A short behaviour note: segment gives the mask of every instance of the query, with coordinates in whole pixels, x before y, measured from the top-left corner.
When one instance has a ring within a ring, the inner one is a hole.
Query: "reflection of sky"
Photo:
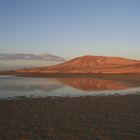
[[[3,78],[5,77],[1,78],[0,83],[0,90],[7,91],[5,90],[10,91],[26,91],[24,92],[29,91],[42,90],[46,91],[55,90],[59,88],[61,88],[65,85],[61,83],[53,80],[51,79],[42,79],[38,78],[40,79],[30,78],[17,78],[19,77],[15,78],[11,77],[12,78]]]
[[[136,87],[131,88],[131,85],[129,88],[127,83],[127,86],[126,84],[122,82],[119,83],[117,80],[117,82],[109,80],[100,80],[89,78],[80,79],[82,78],[73,79],[74,83],[70,83],[72,82],[72,78],[67,78],[62,80],[62,79],[39,78],[24,78],[5,76],[0,76],[0,98],[17,97],[21,96],[30,97],[37,97],[56,96],[75,96],[100,95],[113,95],[117,93],[120,94],[127,94],[131,92],[134,93],[138,91],[140,91],[140,88],[138,87],[134,88]],[[81,81],[80,83],[78,82]],[[82,85],[81,83],[82,81]]]

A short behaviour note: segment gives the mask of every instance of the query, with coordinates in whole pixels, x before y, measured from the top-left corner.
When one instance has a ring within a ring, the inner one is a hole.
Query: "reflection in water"
[[[6,91],[6,90],[10,91],[8,90],[17,91],[31,91],[40,89],[45,91],[49,91],[58,89],[63,87],[65,85],[57,81],[55,81],[51,79],[36,79],[32,78],[34,79],[28,78],[30,79],[26,78],[6,78],[4,78],[8,80],[3,81],[0,85],[0,90]],[[12,83],[11,81],[12,79]]]
[[[13,98],[21,96],[28,97],[37,97],[56,96],[78,96],[97,95],[108,95],[113,94],[125,92],[126,94],[126,90],[130,91],[131,87],[133,87],[135,86],[127,82],[122,82],[110,80],[106,80],[90,78],[59,78],[55,79],[47,78],[27,78],[15,77],[11,77],[9,76],[5,77],[0,76],[0,99],[9,98]],[[135,90],[139,90],[140,92],[140,88]]]
[[[77,89],[88,91],[99,90],[116,90],[125,89],[129,88],[128,84],[124,83],[111,80],[105,80],[90,78],[59,78],[58,80],[63,83],[67,85],[71,86]]]

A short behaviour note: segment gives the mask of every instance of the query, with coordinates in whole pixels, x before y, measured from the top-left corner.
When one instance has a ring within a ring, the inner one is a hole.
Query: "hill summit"
[[[85,67],[85,68],[89,67],[93,68],[94,67],[112,66],[117,65],[126,65],[133,64],[138,62],[140,61],[127,59],[126,58],[114,57],[99,56],[95,56],[87,55],[85,56],[79,57],[66,62],[62,64],[56,66],[64,67],[62,66],[66,67],[64,66],[73,67],[83,67],[81,68]]]
[[[97,56],[85,55],[87,56],[78,57],[74,59],[70,60],[60,64],[47,67],[38,68],[26,69],[22,69],[15,71],[18,73],[38,73],[42,74],[53,73],[90,73],[96,73],[111,74],[140,74],[140,61],[136,60],[134,60],[118,57],[111,57],[101,56]]]

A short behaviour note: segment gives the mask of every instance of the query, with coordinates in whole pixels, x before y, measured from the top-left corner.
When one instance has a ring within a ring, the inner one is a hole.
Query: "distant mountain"
[[[84,57],[79,57],[63,63],[51,66],[34,68],[27,68],[10,71],[1,72],[0,74],[12,74],[12,73],[16,74],[35,75],[54,74],[140,74],[140,61],[138,60],[133,60],[124,58],[116,57],[97,56],[82,56]]]
[[[73,59],[62,64],[61,64],[54,66],[48,68],[51,69],[55,69],[53,68],[60,69],[69,69],[67,70],[74,69],[88,69],[103,68],[103,67],[105,68],[119,66],[123,66],[139,63],[140,61],[136,60],[126,59],[127,58],[114,57],[98,56],[92,56],[88,55],[90,56],[84,56]]]
[[[51,61],[65,61],[64,58],[53,55],[48,53],[40,55],[30,54],[21,54],[7,53],[0,53],[0,60],[41,60],[48,61],[46,60]]]
[[[43,74],[54,73],[56,74],[63,73],[67,74],[72,73],[84,73],[103,74],[140,74],[140,61],[117,57],[96,56],[82,56],[84,57],[79,57],[65,62],[60,64],[47,67],[40,68],[26,69],[21,69],[16,71],[16,73],[28,73]]]

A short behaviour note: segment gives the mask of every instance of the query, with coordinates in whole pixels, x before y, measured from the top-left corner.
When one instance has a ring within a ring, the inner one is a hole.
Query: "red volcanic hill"
[[[97,56],[82,56],[84,57],[79,57],[63,63],[61,64],[56,65],[47,67],[38,68],[24,69],[16,70],[16,73],[39,73],[43,74],[52,73],[91,73],[115,74],[140,74],[140,61],[117,57],[113,57]]]

